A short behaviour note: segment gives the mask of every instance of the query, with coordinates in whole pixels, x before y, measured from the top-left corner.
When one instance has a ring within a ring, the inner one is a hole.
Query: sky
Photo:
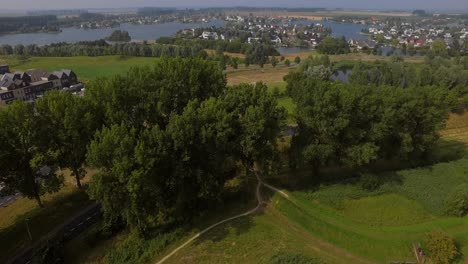
[[[171,7],[204,7],[239,6],[276,7],[310,7],[372,9],[415,9],[438,10],[468,10],[468,0],[295,0],[291,1],[279,0],[185,0],[71,0],[0,0],[1,9],[56,9],[79,8],[111,8],[152,6]]]

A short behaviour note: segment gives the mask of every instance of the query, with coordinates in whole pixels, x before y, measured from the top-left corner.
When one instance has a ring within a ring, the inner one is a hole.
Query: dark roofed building
[[[9,72],[9,66],[7,65],[0,65],[0,74],[10,73]]]
[[[50,75],[47,71],[39,69],[32,69],[25,72],[31,77],[31,81],[34,82],[40,81],[44,80],[42,78],[46,76]]]
[[[63,70],[53,72],[52,74],[58,77],[60,80],[63,88],[68,87],[72,85],[74,85],[78,83],[78,80],[76,75],[72,70],[66,69],[61,69]]]

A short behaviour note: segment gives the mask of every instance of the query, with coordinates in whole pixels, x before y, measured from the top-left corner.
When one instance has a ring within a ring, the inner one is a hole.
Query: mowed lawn
[[[9,64],[13,71],[21,71],[38,68],[50,71],[58,70],[66,68],[74,70],[80,80],[87,81],[100,77],[106,77],[126,73],[131,68],[137,66],[150,65],[158,58],[135,57],[113,56],[89,57],[33,57],[22,60],[20,59],[9,57],[0,57],[0,64]]]

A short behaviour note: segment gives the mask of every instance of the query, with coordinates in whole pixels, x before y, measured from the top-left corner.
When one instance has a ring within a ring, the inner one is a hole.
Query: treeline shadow
[[[390,183],[400,185],[403,179],[397,172],[397,171],[431,166],[440,163],[450,162],[462,159],[468,156],[468,149],[464,142],[453,140],[440,139],[437,145],[433,148],[431,152],[421,157],[407,160],[399,159],[384,159],[378,160],[369,165],[358,168],[351,168],[335,165],[324,166],[320,168],[319,173],[311,166],[306,165],[296,169],[292,169],[285,165],[280,172],[276,175],[270,177],[266,180],[277,187],[285,188],[292,191],[316,191],[322,186],[338,184],[346,184],[355,185],[360,183],[361,174],[371,174],[377,176],[380,184]]]

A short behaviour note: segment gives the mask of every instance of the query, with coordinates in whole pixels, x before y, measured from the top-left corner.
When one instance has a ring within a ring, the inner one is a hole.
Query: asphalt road
[[[5,207],[17,199],[20,195],[19,192],[18,194],[2,197],[0,199],[0,207]]]

